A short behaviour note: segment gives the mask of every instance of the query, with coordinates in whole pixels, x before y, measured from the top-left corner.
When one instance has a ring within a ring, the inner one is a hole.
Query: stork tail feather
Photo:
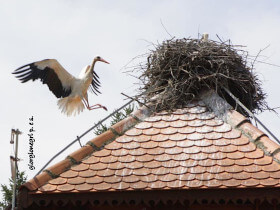
[[[62,113],[66,114],[68,116],[74,115],[78,114],[83,111],[84,107],[85,108],[83,103],[81,99],[78,96],[77,98],[73,98],[65,97],[66,98],[59,99],[57,103],[59,107],[60,108]]]

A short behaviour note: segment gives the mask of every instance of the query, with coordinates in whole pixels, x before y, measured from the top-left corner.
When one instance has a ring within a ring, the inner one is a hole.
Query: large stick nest
[[[156,49],[151,52],[147,59],[147,64],[141,67],[142,73],[139,78],[143,84],[142,89],[143,94],[141,98],[148,101],[156,95],[160,95],[162,97],[157,97],[155,101],[157,111],[166,110],[172,110],[182,107],[197,97],[202,90],[213,89],[230,104],[240,112],[247,116],[248,115],[241,107],[237,106],[235,101],[224,91],[223,87],[229,89],[248,109],[254,113],[258,111],[263,111],[267,106],[265,99],[265,94],[262,89],[259,81],[256,75],[252,72],[253,64],[250,68],[247,63],[248,59],[248,53],[243,50],[241,46],[232,46],[230,42],[202,41],[198,39],[178,39],[165,41],[160,45],[156,46]]]

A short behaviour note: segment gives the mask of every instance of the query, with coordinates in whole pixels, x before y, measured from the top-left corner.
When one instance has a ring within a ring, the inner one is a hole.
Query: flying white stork
[[[60,98],[57,103],[63,114],[64,112],[67,116],[79,114],[85,107],[89,110],[100,108],[107,110],[107,107],[97,104],[90,106],[88,100],[87,90],[90,88],[92,92],[96,94],[100,93],[98,89],[100,85],[99,78],[94,69],[95,63],[99,61],[110,64],[108,62],[99,56],[96,56],[93,61],[92,64],[85,67],[77,78],[73,76],[68,72],[64,69],[58,61],[54,59],[47,59],[22,66],[15,70],[12,74],[17,74],[17,78],[23,83],[24,83],[30,80],[34,81],[35,80],[40,79],[43,84],[47,84],[49,88],[57,98]]]

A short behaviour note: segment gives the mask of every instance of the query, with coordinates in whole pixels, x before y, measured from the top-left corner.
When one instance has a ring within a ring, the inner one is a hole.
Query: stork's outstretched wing
[[[41,80],[43,84],[47,84],[49,88],[57,98],[66,97],[71,94],[71,85],[74,79],[74,77],[63,68],[57,60],[53,59],[46,59],[44,60],[28,64],[21,67],[20,67],[13,72],[13,74],[17,74],[17,78],[23,83],[24,83],[30,80],[34,81],[35,80],[39,79]]]

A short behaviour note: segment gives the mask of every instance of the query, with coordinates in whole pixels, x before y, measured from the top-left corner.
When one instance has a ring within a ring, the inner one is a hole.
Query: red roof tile
[[[69,170],[65,172],[64,171],[61,175],[60,173],[60,177],[66,178],[70,178],[77,177],[79,173],[79,172],[74,171],[70,170]]]
[[[50,180],[49,183],[49,184],[54,185],[59,185],[67,183],[67,179],[66,178],[58,177],[58,178]]]
[[[144,115],[144,108],[134,114],[143,121],[135,125],[135,119],[131,117],[112,127],[120,136],[115,135],[114,132],[109,131],[91,140],[86,147],[74,153],[70,157],[81,163],[68,169],[72,164],[69,158],[50,168],[43,174],[29,181],[24,185],[35,193],[68,192],[73,192],[125,190],[177,189],[204,188],[271,187],[279,187],[280,180],[279,145],[273,142],[262,132],[251,124],[241,115],[233,110],[228,110],[224,117],[216,116],[209,104],[200,101],[191,103],[187,108],[175,110],[171,113],[166,112],[156,113],[151,116]],[[49,174],[60,175],[52,180]],[[105,141],[113,141],[105,146]]]
[[[57,185],[47,184],[45,185],[44,185],[38,189],[43,192],[48,192],[55,191],[57,189]]]
[[[92,177],[96,175],[97,171],[95,171],[90,169],[88,170],[79,172],[79,176],[82,177],[86,177],[84,178],[91,177]]]
[[[68,182],[70,184],[74,185],[81,184],[85,183],[85,178],[81,177],[77,177],[73,178],[68,179],[67,183]]]
[[[77,191],[82,191],[80,192],[84,191],[88,191],[92,189],[93,187],[93,185],[86,183],[82,183],[84,184],[77,184],[76,183],[75,188]]]
[[[65,192],[74,190],[75,186],[76,185],[72,185],[67,183],[63,185],[58,185],[57,188],[58,191]]]

